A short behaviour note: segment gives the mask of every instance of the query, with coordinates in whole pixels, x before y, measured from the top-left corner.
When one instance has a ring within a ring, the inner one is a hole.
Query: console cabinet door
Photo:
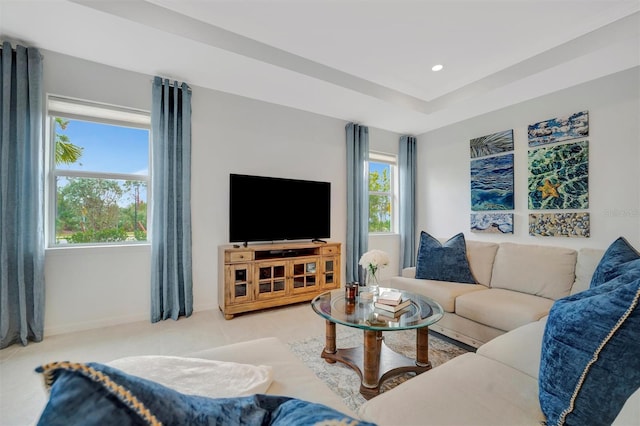
[[[248,264],[235,264],[225,266],[226,280],[229,284],[226,288],[227,292],[225,296],[228,304],[241,303],[249,302],[253,301],[253,293],[251,288],[252,266]]]
[[[339,256],[325,256],[322,258],[321,267],[322,265],[321,285],[323,290],[328,290],[332,289],[339,288],[340,284],[340,260]]]
[[[286,282],[289,275],[288,271],[290,268],[289,261],[272,261],[268,262],[260,262],[255,265],[255,273],[254,282],[258,284],[255,287],[255,300],[262,300],[280,297],[286,295]]]
[[[293,294],[297,294],[321,290],[320,280],[320,258],[318,257],[292,260],[292,287],[291,289]]]

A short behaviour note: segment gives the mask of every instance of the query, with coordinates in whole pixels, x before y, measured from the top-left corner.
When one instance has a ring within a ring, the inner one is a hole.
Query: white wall
[[[438,237],[450,237],[462,231],[467,239],[516,242],[573,247],[588,247],[605,248],[619,236],[625,236],[635,247],[640,248],[640,107],[639,68],[629,70],[577,86],[427,133],[418,138],[417,227]],[[534,237],[528,234],[527,168],[527,126],[532,123],[588,109],[590,122],[589,151],[589,209],[591,220],[591,238]],[[473,138],[514,128],[515,148],[515,213],[513,235],[470,233],[469,141]]]
[[[228,173],[241,173],[328,181],[332,183],[331,240],[344,243],[346,232],[346,177],[345,122],[313,114],[193,86],[192,109],[192,198],[194,310],[217,309],[217,245],[228,243]],[[150,250],[148,245],[132,247],[70,248],[47,249],[45,271],[46,288],[45,335],[148,319],[150,302]],[[49,93],[150,110],[151,76],[129,72],[43,50],[44,61],[45,91]],[[285,208],[289,206],[256,206],[256,208]]]

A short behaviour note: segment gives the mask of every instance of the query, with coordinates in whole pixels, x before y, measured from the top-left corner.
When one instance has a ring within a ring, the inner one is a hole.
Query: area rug
[[[330,364],[320,357],[325,343],[325,335],[288,343],[290,350],[300,359],[341,398],[346,405],[355,411],[366,399],[359,393],[360,379],[356,372],[342,363]],[[391,349],[408,357],[415,358],[416,352],[416,330],[404,330],[383,333],[384,341]],[[468,351],[429,333],[429,359],[434,367]],[[358,330],[337,327],[336,343],[338,348],[356,347],[363,344],[363,332]],[[382,393],[415,376],[415,373],[406,373],[394,377],[384,382],[381,388]]]

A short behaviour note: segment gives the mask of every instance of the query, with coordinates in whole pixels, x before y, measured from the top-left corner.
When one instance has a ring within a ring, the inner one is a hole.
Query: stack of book
[[[411,303],[411,299],[403,298],[402,293],[398,291],[383,291],[379,296],[377,300],[374,304],[375,308],[381,309],[392,313],[397,316],[402,314],[404,309],[408,307]]]

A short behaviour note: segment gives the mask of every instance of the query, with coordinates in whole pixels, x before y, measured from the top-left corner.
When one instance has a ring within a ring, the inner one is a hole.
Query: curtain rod
[[[163,80],[169,80],[169,86],[175,87],[178,80],[171,77],[157,76]],[[187,83],[186,82],[182,82],[182,83],[187,84],[187,89],[190,93],[192,90],[191,86]],[[149,80],[153,83],[154,81],[154,79]]]

